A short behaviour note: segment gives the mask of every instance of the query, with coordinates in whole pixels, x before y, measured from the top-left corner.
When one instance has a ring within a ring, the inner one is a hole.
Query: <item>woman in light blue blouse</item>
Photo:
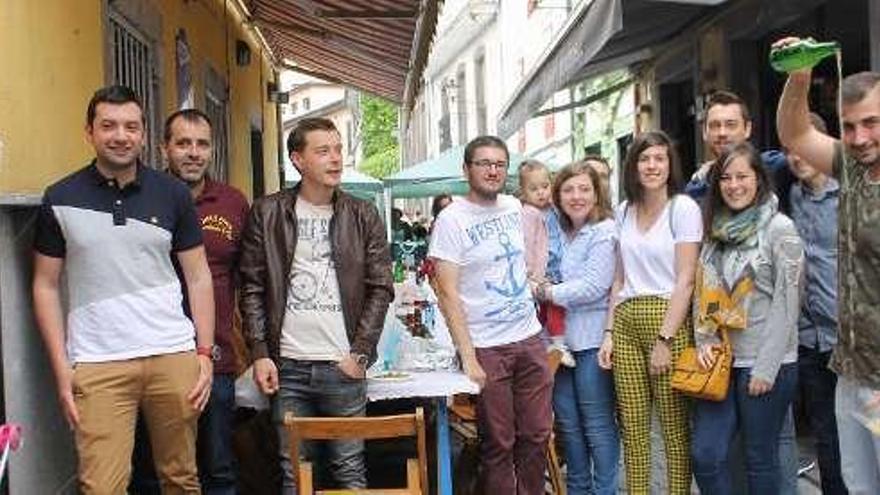
[[[598,366],[597,356],[603,337],[603,329],[608,308],[609,292],[613,281],[615,260],[615,227],[608,201],[608,193],[595,170],[587,162],[576,162],[565,167],[557,174],[552,190],[552,197],[559,214],[551,216],[551,221],[558,221],[563,236],[550,246],[550,251],[561,256],[562,282],[554,285],[544,284],[537,287],[536,295],[539,300],[549,301],[566,308],[565,341],[575,356],[575,368],[562,367],[556,374],[554,389],[554,406],[558,433],[563,440],[567,467],[567,492],[572,495],[583,494],[616,494],[618,480],[619,438],[615,415],[614,385],[611,372]]]

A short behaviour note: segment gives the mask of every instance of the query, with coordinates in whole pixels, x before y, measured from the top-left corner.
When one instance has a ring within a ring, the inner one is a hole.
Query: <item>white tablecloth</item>
[[[369,401],[374,401],[418,397],[447,397],[460,393],[475,394],[479,393],[479,387],[464,374],[460,372],[440,371],[431,371],[429,372],[410,372],[411,378],[403,381],[393,381],[369,378],[367,384],[367,397]]]

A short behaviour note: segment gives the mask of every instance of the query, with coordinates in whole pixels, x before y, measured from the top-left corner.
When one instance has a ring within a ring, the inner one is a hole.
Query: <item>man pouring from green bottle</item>
[[[774,43],[771,64],[789,74],[777,111],[777,128],[782,145],[810,163],[819,171],[836,177],[840,184],[838,238],[839,254],[839,339],[829,366],[838,374],[835,409],[839,436],[842,475],[850,493],[880,493],[880,437],[876,433],[875,423],[880,423],[880,333],[875,329],[880,316],[880,232],[876,227],[880,222],[880,72],[862,72],[845,77],[840,88],[840,118],[842,125],[841,139],[837,140],[815,129],[810,122],[808,98],[812,67],[837,47],[794,38],[784,38]]]

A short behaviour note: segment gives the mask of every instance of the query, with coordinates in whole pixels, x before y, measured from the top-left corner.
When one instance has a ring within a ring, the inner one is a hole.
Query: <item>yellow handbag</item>
[[[726,329],[722,328],[720,332],[722,337],[721,347],[715,349],[715,359],[711,368],[705,370],[698,361],[698,350],[694,347],[688,347],[681,353],[674,366],[670,382],[671,387],[683,394],[696,398],[713,401],[723,401],[727,395],[732,364],[732,350]]]

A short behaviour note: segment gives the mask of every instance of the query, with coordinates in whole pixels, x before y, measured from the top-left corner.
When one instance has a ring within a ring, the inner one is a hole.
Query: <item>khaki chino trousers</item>
[[[79,458],[79,484],[81,493],[88,495],[116,495],[125,494],[131,471],[131,459],[137,414],[139,409],[143,412],[149,432],[156,468],[160,478],[163,494],[200,494],[196,463],[195,445],[199,413],[186,398],[198,379],[199,367],[195,352],[181,352],[126,360],[96,363],[76,363],[73,372],[73,391],[80,422],[75,432],[76,447]]]

